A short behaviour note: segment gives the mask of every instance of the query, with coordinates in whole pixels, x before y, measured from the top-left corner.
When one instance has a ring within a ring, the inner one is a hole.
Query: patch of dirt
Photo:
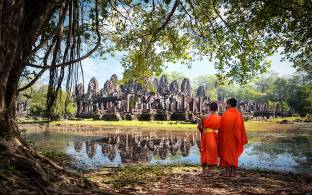
[[[312,190],[312,177],[307,175],[303,176],[290,174],[275,173],[252,170],[238,170],[236,177],[230,177],[220,176],[220,170],[214,170],[214,173],[212,177],[202,176],[200,168],[189,167],[177,167],[175,168],[168,168],[159,172],[144,170],[144,173],[139,171],[139,172],[135,174],[123,169],[112,171],[97,172],[86,174],[87,177],[92,178],[91,180],[96,180],[103,185],[109,186],[117,192],[124,194],[311,194]]]
[[[96,183],[89,180],[82,175],[69,171],[58,165],[53,161],[34,150],[30,147],[24,144],[18,139],[14,138],[9,141],[0,138],[0,195],[15,194],[82,194],[115,194],[111,188],[105,188],[104,186],[100,186]]]

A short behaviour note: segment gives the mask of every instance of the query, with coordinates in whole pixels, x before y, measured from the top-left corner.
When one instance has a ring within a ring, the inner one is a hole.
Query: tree
[[[73,81],[77,80],[79,76],[80,61],[91,55],[98,47],[101,41],[99,34],[99,6],[98,1],[92,2],[87,1],[88,5],[81,10],[82,1],[76,0],[56,0],[52,1],[40,0],[25,1],[25,0],[14,1],[8,0],[1,0],[0,3],[0,145],[1,167],[8,166],[13,164],[16,168],[14,173],[20,176],[31,177],[35,181],[40,193],[47,194],[47,190],[41,186],[46,185],[50,182],[49,172],[46,164],[53,168],[54,173],[63,174],[64,169],[32,148],[19,137],[20,133],[15,122],[15,105],[16,97],[18,93],[31,87],[40,77],[45,71],[49,70],[49,84],[47,98],[47,114],[51,113],[61,87],[63,79],[67,81],[66,88],[69,89],[73,85]],[[24,86],[18,89],[18,85],[24,71],[28,71],[30,67],[39,69],[32,80]],[[80,49],[83,44],[89,44],[88,51],[81,51]],[[85,32],[92,32],[93,36],[85,40]],[[104,1],[100,6],[105,7]],[[101,13],[103,16],[104,10]]]
[[[31,156],[43,158],[58,170],[63,170],[37,153],[24,143],[18,142],[19,132],[14,118],[16,97],[17,93],[30,87],[48,70],[49,82],[47,96],[47,115],[50,116],[64,80],[68,94],[72,94],[71,90],[80,77],[81,67],[80,61],[90,56],[97,50],[101,56],[118,51],[126,52],[122,62],[125,69],[124,75],[126,80],[134,79],[143,82],[151,75],[159,75],[165,67],[166,63],[179,61],[188,64],[194,59],[206,56],[216,63],[219,79],[229,78],[233,81],[243,83],[266,70],[269,66],[268,57],[282,44],[288,57],[304,70],[309,69],[311,60],[311,35],[310,31],[311,23],[311,4],[308,0],[303,3],[296,1],[236,1],[199,0],[173,1],[142,1],[116,0],[107,1],[103,0],[48,0],[15,1],[7,0],[0,0],[0,128],[0,147],[16,164],[23,165],[43,182],[47,182],[46,174]],[[36,68],[34,76],[26,85],[18,89],[18,84],[23,73]]]
[[[266,91],[272,86],[274,82],[278,77],[278,73],[274,72],[269,72],[267,73],[262,75],[261,77],[254,81],[254,83],[256,87],[260,92],[265,93],[265,91]]]
[[[46,112],[46,97],[48,89],[48,85],[41,85],[32,90],[31,97],[29,104],[30,111],[32,115],[41,116],[45,116]],[[76,105],[72,99],[69,102],[66,110],[65,108],[67,93],[66,91],[62,90],[60,90],[58,95],[58,99],[56,101],[55,105],[52,110],[52,115],[71,115],[75,113],[76,111]]]
[[[83,37],[80,33],[80,30],[87,32],[92,30],[96,34],[98,30],[99,19],[98,2],[93,3],[93,8],[87,8],[81,14],[80,6],[80,2],[76,0],[72,1],[47,1],[35,0],[31,2],[21,1],[10,1],[6,0],[1,2],[1,28],[0,77],[0,136],[13,137],[19,134],[14,121],[15,105],[15,101],[18,91],[26,89],[36,82],[45,71],[49,69],[49,85],[47,99],[47,112],[50,113],[63,80],[67,79],[67,90],[71,87],[72,81],[77,79],[78,75],[79,62],[92,54],[100,43],[100,36],[97,37],[97,41],[94,48],[82,55],[81,54],[80,48]],[[27,71],[28,67],[39,68],[40,70],[30,83],[18,90],[18,84],[22,75],[23,71]],[[82,14],[85,20],[90,13],[91,24],[79,22]],[[90,38],[89,42],[95,39]],[[33,64],[34,63],[39,63],[39,65]]]
[[[273,53],[273,47],[269,44],[262,44],[262,38],[256,33],[251,32],[249,39],[244,39],[245,34],[245,28],[238,26],[234,31],[221,16],[220,11],[222,1],[205,1],[201,0],[189,1],[176,1],[154,2],[147,4],[142,7],[140,2],[124,5],[119,1],[113,1],[114,15],[107,20],[108,24],[115,27],[110,31],[107,29],[103,30],[108,37],[107,39],[109,43],[113,42],[113,50],[124,51],[128,51],[128,55],[123,58],[124,73],[125,79],[133,79],[144,80],[152,75],[161,73],[165,67],[166,63],[179,61],[188,65],[194,59],[206,56],[212,61],[216,62],[216,67],[219,71],[217,75],[219,79],[229,78],[238,82],[242,83],[260,73],[264,72],[269,65],[269,61],[265,58]],[[113,19],[117,15],[121,15],[119,20]]]
[[[312,1],[290,0],[289,1],[281,0],[270,1],[264,0],[258,1],[248,0],[246,1],[226,1],[225,6],[225,15],[227,16],[226,20],[233,30],[238,28],[236,27],[245,26],[246,28],[245,32],[246,34],[245,39],[249,39],[256,31],[262,38],[261,42],[264,44],[270,44],[274,49],[280,48],[287,59],[293,62],[294,66],[306,72],[311,75],[312,71],[311,64],[312,60],[311,58],[312,48],[311,46],[312,36],[311,32],[312,20],[311,12],[312,8]]]
[[[181,85],[182,82],[185,77],[186,79],[186,76],[179,72],[174,71],[172,72],[166,72],[161,75],[166,75],[167,77],[169,82],[171,82],[175,80]]]
[[[302,85],[304,86],[300,86],[294,89],[293,90],[292,94],[289,97],[287,101],[296,112],[303,116],[307,114],[308,114],[312,113],[312,87],[307,85]]]
[[[243,86],[238,89],[237,94],[237,98],[241,100],[248,100],[259,101],[261,99],[262,93],[251,86],[249,85],[245,85],[247,86]]]

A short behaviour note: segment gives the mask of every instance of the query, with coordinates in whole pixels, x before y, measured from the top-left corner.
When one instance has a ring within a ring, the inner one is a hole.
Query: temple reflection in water
[[[116,134],[112,134],[106,135],[99,139],[94,140],[80,141],[74,141],[74,148],[77,153],[82,153],[85,145],[85,151],[87,154],[88,158],[92,159],[95,156],[96,152],[101,152],[103,156],[107,158],[112,162],[114,161],[117,155],[120,155],[121,162],[122,164],[129,163],[150,162],[152,158],[161,160],[165,160],[168,156],[175,157],[175,156],[186,157],[190,154],[190,150],[193,146],[197,148],[199,145],[199,134],[196,132],[189,133],[175,134],[164,134],[160,135],[155,133],[136,133]],[[98,146],[100,148],[97,150]]]

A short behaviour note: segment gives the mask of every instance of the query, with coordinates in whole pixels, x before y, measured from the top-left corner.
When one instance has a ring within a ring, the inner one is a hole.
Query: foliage
[[[186,76],[182,73],[175,71],[172,72],[166,72],[160,75],[159,77],[160,79],[160,76],[165,75],[166,75],[169,83],[175,80],[177,81],[180,86],[184,78],[186,78]]]
[[[124,77],[129,80],[135,78],[140,81],[143,81],[151,75],[159,75],[164,69],[169,62],[173,63],[178,62],[190,65],[191,61],[206,56],[212,61],[216,62],[216,67],[218,71],[218,78],[223,79],[226,77],[238,82],[242,83],[256,75],[265,71],[269,66],[269,61],[265,58],[272,54],[274,48],[271,42],[264,44],[257,32],[250,31],[248,39],[245,39],[246,34],[246,30],[245,26],[237,26],[235,31],[227,25],[227,21],[221,20],[220,10],[223,4],[219,1],[206,1],[202,0],[194,1],[162,1],[143,3],[134,1],[129,4],[121,1],[112,1],[112,14],[108,16],[106,21],[108,26],[113,27],[109,29],[105,26],[102,30],[106,38],[103,45],[111,45],[111,52],[121,51],[126,53],[123,59],[123,65],[125,68]]]
[[[292,94],[291,95],[288,99],[289,104],[300,114],[303,115],[310,113],[312,113],[312,87],[307,85],[302,85],[304,86],[300,86],[292,90]]]
[[[302,1],[292,0],[287,2],[280,0],[272,2],[258,1],[236,1],[198,0],[182,1],[178,0],[172,1],[139,1],[117,0],[109,1],[99,0],[99,10],[96,9],[97,2],[81,0],[80,5],[83,11],[69,19],[74,20],[73,25],[61,16],[67,9],[67,0],[64,8],[56,11],[41,30],[42,37],[50,34],[55,28],[54,36],[49,47],[38,48],[37,52],[45,55],[32,56],[31,61],[51,61],[53,65],[62,58],[65,64],[61,68],[51,69],[47,103],[49,109],[56,98],[62,82],[68,72],[66,90],[70,90],[73,84],[70,80],[79,80],[78,69],[74,69],[73,63],[67,63],[67,58],[74,59],[79,57],[83,47],[88,49],[92,42],[101,41],[101,45],[96,44],[95,48],[100,48],[97,53],[105,59],[109,53],[114,56],[117,52],[123,53],[124,80],[137,80],[143,83],[152,75],[160,75],[165,68],[167,64],[179,62],[190,66],[192,60],[206,57],[211,61],[215,62],[215,66],[218,71],[217,78],[223,80],[227,79],[231,82],[245,83],[260,73],[264,73],[271,64],[267,57],[272,55],[278,47],[283,47],[285,55],[298,67],[310,74],[309,66],[311,49],[310,45],[311,39],[310,29],[311,25],[310,15],[311,5],[310,1]],[[219,96],[226,96],[230,94],[223,94],[224,90],[220,87],[220,91],[210,89],[206,91],[215,99]],[[40,77],[46,69],[37,73],[24,68],[25,77],[30,74]],[[246,88],[241,92],[254,97],[258,95],[253,91]],[[89,22],[76,23],[80,18]],[[64,71],[64,67],[70,65],[69,72]],[[65,45],[65,49],[61,49],[62,41]],[[69,6],[69,9],[77,9],[75,6]],[[32,40],[40,39],[39,35]],[[70,45],[71,42],[77,45]],[[100,20],[101,25],[97,25]]]
[[[45,116],[46,112],[46,103],[47,99],[46,98],[48,87],[47,85],[43,85],[38,87],[37,87],[32,90],[32,97],[29,104],[30,108],[31,114],[36,115]],[[67,110],[65,110],[65,103],[67,95],[65,91],[61,90],[59,92],[59,97],[56,101],[56,103],[54,107],[53,106],[52,114],[74,114],[76,111],[76,104],[71,100],[69,104],[67,106]]]
[[[312,75],[311,62],[312,62],[311,55],[312,49],[311,45],[312,37],[311,31],[312,23],[312,18],[311,14],[312,6],[312,1],[292,0],[284,1],[286,0],[262,1],[247,0],[243,1],[226,1],[225,6],[225,15],[227,15],[226,22],[234,29],[240,26],[246,26],[246,35],[244,38],[249,39],[250,36],[255,35],[254,33],[258,31],[258,36],[262,37],[261,44],[270,44],[275,48],[279,47],[283,49],[282,54],[293,63],[295,67],[307,72],[307,74]]]
[[[216,97],[220,98],[224,98],[235,97],[240,100],[251,100],[259,102],[272,104],[277,103],[285,110],[289,110],[291,107],[296,112],[302,115],[312,113],[311,106],[312,108],[312,87],[311,83],[312,79],[303,72],[298,71],[295,75],[288,77],[280,77],[277,73],[271,72],[267,73],[247,84],[246,85],[230,84],[226,82],[220,84],[215,76],[209,75],[205,75],[194,78],[195,89],[201,85],[205,87],[207,91],[207,95],[211,97],[212,100],[217,100]]]

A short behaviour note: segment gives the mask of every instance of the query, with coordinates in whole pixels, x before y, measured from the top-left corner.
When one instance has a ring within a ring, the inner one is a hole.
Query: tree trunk
[[[34,0],[0,0],[0,78],[0,136],[8,138],[18,135],[17,125],[15,123],[15,102],[18,84],[22,72],[28,63],[23,61],[27,56],[31,54],[31,49],[44,29],[42,27],[48,23],[58,4],[58,1]]]
[[[59,182],[61,187],[65,185],[79,188],[80,177],[77,181],[75,186],[71,184],[73,180],[65,178],[64,169],[56,164],[48,158],[37,152],[20,138],[17,126],[15,122],[15,105],[18,83],[20,79],[21,75],[27,64],[26,60],[32,53],[32,48],[35,44],[39,36],[45,28],[52,15],[63,0],[55,0],[51,1],[45,0],[0,0],[0,170],[15,167],[8,183],[0,179],[0,195],[4,185],[8,190],[3,194],[9,194],[16,190],[16,185],[21,189],[30,188],[34,191],[33,194],[44,194],[55,193],[54,189],[43,187],[43,185],[48,185],[54,182]],[[94,185],[89,182],[94,189]]]
[[[15,80],[11,81],[13,71],[19,71],[15,73],[22,72],[21,65],[15,64],[22,61],[22,39],[21,32],[23,24],[24,9],[25,3],[24,1],[4,1],[2,0],[0,4],[0,18],[1,22],[0,31],[0,136],[5,137],[10,137],[14,136],[17,132],[17,128],[14,122],[14,102],[16,90],[12,88],[16,85]],[[20,70],[16,69],[20,68]]]

